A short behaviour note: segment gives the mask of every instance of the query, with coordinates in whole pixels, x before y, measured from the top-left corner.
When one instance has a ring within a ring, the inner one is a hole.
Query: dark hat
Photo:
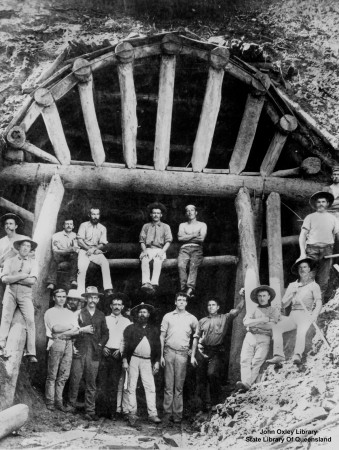
[[[19,225],[24,225],[24,223],[22,219],[17,215],[13,213],[7,213],[0,217],[1,224],[4,224],[5,221],[9,219],[11,219],[15,220],[16,224]]]
[[[339,165],[336,165],[332,167],[332,174],[335,172],[339,172]]]
[[[148,213],[151,214],[152,210],[155,209],[160,209],[162,213],[162,214],[166,214],[167,210],[167,209],[164,204],[163,204],[159,202],[153,202],[147,206]]]
[[[81,294],[81,296],[86,298],[87,297],[91,295],[96,295],[100,297],[101,297],[105,294],[99,293],[97,287],[93,286],[88,286],[85,293]]]
[[[133,310],[133,312],[137,313],[141,310],[139,309],[146,309],[151,313],[153,312],[155,308],[152,305],[148,304],[142,302],[142,303],[139,304],[132,308],[131,309],[131,313]]]
[[[32,251],[36,249],[38,245],[36,242],[31,239],[32,238],[27,237],[27,238],[22,239],[15,241],[14,240],[13,247],[17,250],[19,250],[21,244],[25,242],[29,242],[31,245],[31,249]]]
[[[299,275],[298,271],[298,267],[301,263],[305,262],[309,264],[311,270],[313,270],[314,267],[316,263],[313,259],[307,257],[305,258],[297,259],[291,268],[291,272],[295,275]]]
[[[270,295],[270,301],[271,301],[275,298],[276,294],[276,291],[275,293],[274,289],[267,285],[261,285],[254,289],[253,289],[250,295],[252,301],[258,304],[259,304],[257,297],[258,292],[263,291],[268,291]]]
[[[332,193],[328,191],[318,191],[311,196],[309,202],[312,208],[316,210],[316,201],[320,198],[324,198],[329,202],[329,206],[331,206],[332,205],[334,201],[334,197]]]

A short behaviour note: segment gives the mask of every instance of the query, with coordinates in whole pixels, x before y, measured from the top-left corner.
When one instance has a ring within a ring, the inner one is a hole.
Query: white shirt
[[[122,350],[123,333],[126,327],[130,324],[130,320],[122,315],[116,316],[112,313],[110,316],[106,316],[106,322],[109,332],[109,338],[105,346],[106,347],[112,349],[117,349]]]
[[[52,330],[55,325],[60,324],[69,324],[73,326],[73,328],[79,328],[78,321],[78,315],[71,311],[67,308],[52,307],[45,312],[44,319],[46,330],[46,336],[50,339],[48,344],[47,351],[53,343],[52,336]]]
[[[136,356],[139,356],[145,358],[150,358],[151,354],[151,350],[150,345],[148,340],[145,335],[135,349],[133,354]]]
[[[16,235],[13,238],[9,239],[7,235],[4,237],[0,239],[0,266],[2,267],[6,259],[14,257],[18,252],[15,248],[14,250],[13,244],[15,241],[20,240],[27,238],[27,236],[18,234],[14,234]]]

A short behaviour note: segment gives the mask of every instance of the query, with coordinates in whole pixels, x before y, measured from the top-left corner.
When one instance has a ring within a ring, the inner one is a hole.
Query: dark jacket
[[[123,358],[127,358],[128,362],[129,362],[133,354],[135,349],[142,340],[144,336],[148,339],[150,345],[151,351],[151,358],[152,364],[160,360],[161,347],[160,340],[160,334],[158,329],[154,326],[147,323],[146,327],[143,327],[140,323],[136,323],[130,325],[125,328],[123,336],[124,340],[124,345]]]
[[[78,321],[80,328],[90,325],[92,325],[94,329],[94,334],[82,334],[77,337],[74,344],[80,355],[83,356],[86,354],[87,349],[92,348],[93,352],[93,360],[99,360],[101,356],[102,350],[108,340],[109,336],[109,331],[107,327],[105,316],[102,312],[96,309],[92,317],[86,307],[80,310]]]

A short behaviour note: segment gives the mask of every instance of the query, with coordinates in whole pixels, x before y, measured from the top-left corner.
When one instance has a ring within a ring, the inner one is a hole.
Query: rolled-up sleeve
[[[143,243],[146,244],[147,227],[147,224],[146,224],[142,227],[139,237],[139,243]]]
[[[11,259],[7,259],[6,261],[5,259],[3,270],[1,276],[1,280],[4,277],[9,275],[11,271],[11,262],[10,264]]]
[[[101,228],[101,232],[99,242],[99,244],[103,244],[104,245],[108,243],[107,236],[107,230],[105,226],[102,226]]]
[[[170,242],[174,241],[173,240],[172,233],[169,225],[165,224],[164,231],[164,235],[165,233],[164,239],[165,243]]]
[[[77,238],[84,240],[85,240],[86,236],[85,229],[85,223],[82,223],[79,228],[77,235]]]

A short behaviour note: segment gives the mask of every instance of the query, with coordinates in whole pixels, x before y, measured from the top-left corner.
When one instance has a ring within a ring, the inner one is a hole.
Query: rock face
[[[294,448],[298,445],[304,449],[310,442],[300,442],[299,439],[312,437],[319,440],[311,442],[311,448],[318,448],[320,440],[325,438],[331,438],[330,444],[324,440],[324,444],[333,446],[328,448],[336,448],[338,437],[334,430],[339,421],[339,390],[338,386],[339,374],[339,336],[338,331],[339,291],[336,296],[323,307],[319,320],[322,331],[330,344],[331,349],[327,348],[319,336],[315,335],[313,339],[313,349],[308,353],[305,363],[298,367],[288,360],[281,369],[276,369],[272,366],[268,367],[263,375],[262,382],[256,385],[247,393],[236,393],[227,398],[224,404],[218,405],[218,413],[213,415],[210,421],[197,417],[195,423],[196,429],[201,430],[196,437],[203,439],[207,445],[211,446],[215,445],[219,448],[228,448],[245,449],[262,447],[263,442],[282,443],[282,438],[287,445],[286,436],[292,437],[289,448]]]

